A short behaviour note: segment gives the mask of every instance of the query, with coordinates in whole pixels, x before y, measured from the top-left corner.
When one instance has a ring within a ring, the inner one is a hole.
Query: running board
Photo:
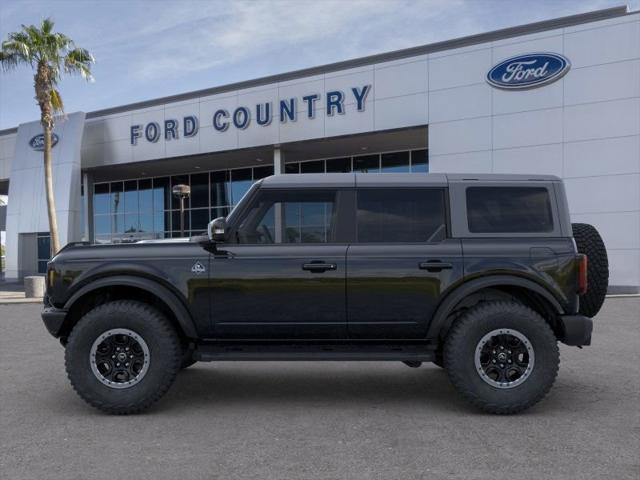
[[[230,343],[215,343],[198,345],[194,353],[194,359],[200,361],[401,361],[430,362],[435,359],[435,353],[433,347],[424,343],[416,344],[382,344],[378,343],[332,344],[313,344],[297,343],[293,344],[247,343]]]

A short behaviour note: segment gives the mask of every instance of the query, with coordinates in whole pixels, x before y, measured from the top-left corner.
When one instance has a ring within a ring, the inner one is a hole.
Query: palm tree
[[[95,62],[93,57],[86,49],[78,48],[70,38],[61,33],[53,32],[54,22],[48,18],[42,21],[40,27],[22,25],[21,31],[10,33],[7,40],[2,43],[0,53],[0,62],[5,71],[24,65],[30,66],[35,72],[34,78],[35,98],[40,108],[41,116],[40,120],[44,130],[44,166],[48,216],[50,231],[52,256],[60,250],[52,175],[52,134],[56,113],[63,113],[63,103],[57,87],[63,73],[80,75],[87,80],[92,80],[90,66]]]

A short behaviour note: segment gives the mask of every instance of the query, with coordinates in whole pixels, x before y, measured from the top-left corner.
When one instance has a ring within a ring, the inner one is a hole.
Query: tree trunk
[[[50,231],[50,236],[51,256],[53,257],[60,249],[60,243],[58,233],[57,217],[56,213],[55,200],[53,188],[52,167],[52,128],[48,125],[44,125],[44,141],[45,145],[44,154],[44,163],[45,183],[47,203],[47,208]]]
[[[34,77],[34,85],[36,96],[41,112],[41,121],[44,131],[44,163],[45,185],[50,236],[51,257],[53,257],[60,249],[55,202],[53,187],[52,162],[52,134],[54,123],[54,113],[51,99],[52,83],[52,75],[50,69],[44,61],[38,63],[37,71]]]

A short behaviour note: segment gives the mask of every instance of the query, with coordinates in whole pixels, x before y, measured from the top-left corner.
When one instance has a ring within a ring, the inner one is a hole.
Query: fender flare
[[[147,292],[155,296],[169,308],[174,315],[180,327],[188,338],[198,338],[197,330],[190,314],[185,306],[176,295],[167,288],[157,282],[141,277],[126,275],[116,275],[101,278],[94,280],[82,287],[71,296],[65,303],[64,308],[67,312],[81,298],[87,294],[98,289],[111,286],[126,286],[138,288]]]
[[[493,276],[479,278],[465,282],[450,293],[444,299],[438,306],[427,331],[427,338],[432,339],[436,339],[440,337],[442,333],[447,331],[449,326],[448,317],[456,305],[466,297],[478,291],[486,288],[499,286],[520,287],[531,291],[541,296],[550,304],[557,314],[563,314],[563,309],[560,303],[552,293],[537,283],[531,280],[517,276],[503,275],[495,275]]]

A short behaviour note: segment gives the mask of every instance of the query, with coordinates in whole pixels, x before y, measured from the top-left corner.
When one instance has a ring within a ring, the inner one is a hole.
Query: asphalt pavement
[[[451,386],[444,371],[429,364],[413,370],[400,363],[364,362],[339,363],[331,362],[232,362],[198,364],[181,373],[169,393],[147,413],[135,416],[108,416],[87,406],[71,389],[64,371],[62,346],[46,332],[39,318],[40,305],[0,305],[0,479],[249,479],[272,480],[338,479],[536,479],[640,479],[640,298],[609,298],[595,322],[594,345],[583,349],[561,346],[561,368],[556,384],[545,400],[523,414],[503,417],[480,413],[467,405]]]

